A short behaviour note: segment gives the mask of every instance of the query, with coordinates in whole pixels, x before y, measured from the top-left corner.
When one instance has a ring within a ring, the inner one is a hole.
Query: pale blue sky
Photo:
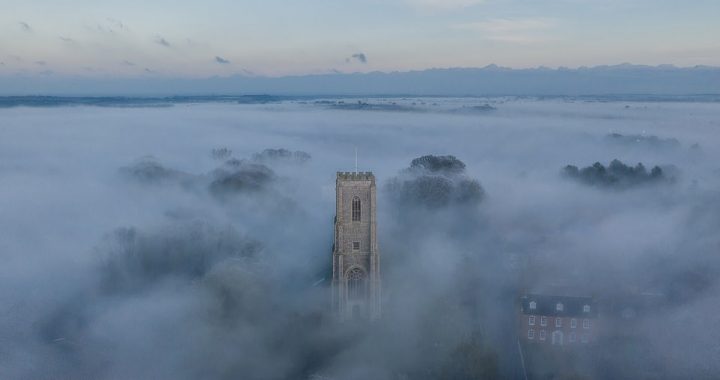
[[[198,1],[144,0],[112,1],[92,0],[0,0],[0,74],[116,76],[164,76],[201,77],[236,74],[275,75],[367,71],[411,70],[438,67],[480,67],[491,63],[518,68],[540,66],[587,66],[628,62],[639,64],[720,65],[720,1],[714,0],[391,0],[247,0],[243,1],[215,0]],[[357,58],[361,53],[365,55],[367,62]]]

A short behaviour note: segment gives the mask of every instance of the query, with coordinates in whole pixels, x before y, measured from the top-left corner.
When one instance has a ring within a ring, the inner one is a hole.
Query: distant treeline
[[[619,188],[627,188],[639,185],[668,181],[669,179],[659,166],[654,166],[649,172],[641,162],[633,167],[625,164],[615,158],[607,167],[599,162],[581,169],[573,165],[567,165],[563,170],[563,174],[567,177],[588,185],[597,186]]]

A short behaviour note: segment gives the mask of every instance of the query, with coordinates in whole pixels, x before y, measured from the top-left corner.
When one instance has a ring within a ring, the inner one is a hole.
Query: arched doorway
[[[365,273],[362,269],[358,268],[352,268],[347,274],[348,301],[361,301],[365,299],[366,295],[366,288]]]

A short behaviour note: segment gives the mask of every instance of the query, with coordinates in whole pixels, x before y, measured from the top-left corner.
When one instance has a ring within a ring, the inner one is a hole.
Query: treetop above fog
[[[436,173],[440,172],[451,173],[460,173],[464,172],[466,164],[452,155],[443,155],[439,156],[431,155],[426,155],[411,160],[410,169],[423,169],[430,172]]]
[[[581,169],[573,165],[567,165],[563,170],[563,174],[567,177],[575,180],[587,185],[624,189],[641,185],[668,182],[672,180],[666,174],[660,166],[654,166],[649,172],[641,162],[633,167],[625,164],[619,160],[615,159],[606,167],[599,162]]]
[[[399,205],[406,205],[411,204],[427,208],[434,209],[454,205],[461,205],[479,204],[486,193],[478,181],[467,177],[464,173],[466,165],[462,161],[451,155],[436,156],[432,155],[425,155],[412,160],[409,167],[401,171],[398,176],[390,179],[385,189]]]

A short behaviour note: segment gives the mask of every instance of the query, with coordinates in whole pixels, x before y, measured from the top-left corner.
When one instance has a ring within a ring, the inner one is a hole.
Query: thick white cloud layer
[[[427,347],[422,338],[443,342],[432,356],[437,361],[466,334],[479,328],[497,351],[504,372],[515,365],[504,344],[521,267],[536,266],[528,281],[538,288],[571,284],[579,291],[611,294],[637,288],[665,292],[673,302],[646,323],[649,358],[673,357],[667,375],[717,375],[717,334],[710,328],[718,311],[719,185],[720,104],[698,103],[493,99],[393,99],[401,104],[415,103],[415,111],[348,110],[291,102],[261,105],[195,104],[153,108],[54,107],[0,109],[0,305],[0,377],[191,378],[203,377],[284,378],[312,372],[339,378],[386,378],[435,364],[417,347]],[[354,148],[358,148],[360,169],[375,171],[379,182],[379,230],[385,280],[387,323],[338,344],[306,319],[325,310],[323,287],[315,287],[330,259],[335,172],[354,168]],[[384,186],[416,157],[427,154],[453,154],[467,164],[466,176],[479,180],[487,195],[478,207],[400,210]],[[220,163],[209,153],[216,147],[227,147],[240,160],[269,147],[305,151],[313,157],[308,162],[265,162],[277,175],[261,192],[240,192],[233,198],[218,197],[204,186]],[[617,158],[629,164],[676,166],[676,183],[617,190],[587,186],[560,176],[565,164],[584,166]],[[150,154],[164,167],[187,173],[190,182],[136,183],[119,170]],[[107,265],[128,249],[158,260],[156,277],[129,269],[120,277],[110,277]],[[208,261],[229,259],[187,275],[165,275],[163,271],[183,270],[187,251],[207,254]],[[605,137],[610,133],[678,139],[679,146],[659,146],[645,140],[621,145]],[[498,109],[469,108],[489,102]],[[179,264],[162,261],[165,254],[180,260]],[[136,235],[133,245],[117,237]],[[472,313],[465,309],[467,299],[473,300]]]

